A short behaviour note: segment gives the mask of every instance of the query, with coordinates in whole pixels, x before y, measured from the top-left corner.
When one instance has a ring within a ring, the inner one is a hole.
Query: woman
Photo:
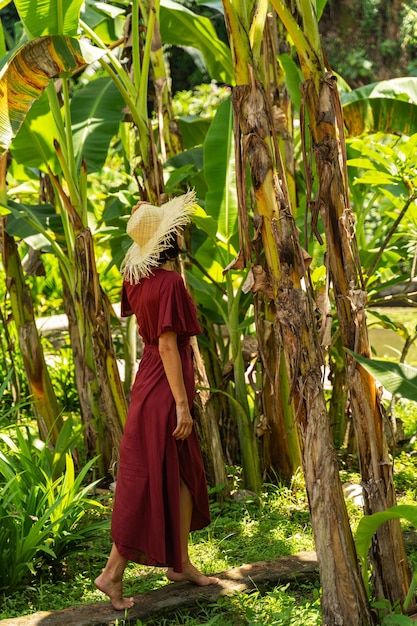
[[[188,222],[195,209],[195,193],[190,192],[158,207],[142,202],[135,206],[127,226],[127,232],[134,242],[127,252],[121,268],[124,278],[122,293],[122,316],[135,314],[144,344],[144,351],[132,390],[130,405],[120,451],[120,461],[112,520],[113,546],[104,571],[95,581],[96,587],[109,596],[114,609],[122,610],[133,606],[133,598],[124,598],[122,578],[128,560],[143,564],[168,567],[166,574],[171,581],[187,580],[202,586],[218,583],[218,579],[206,576],[193,567],[188,554],[188,537],[190,531],[205,527],[210,521],[205,471],[191,413],[194,394],[194,372],[189,337],[201,332],[197,319],[195,306],[184,285],[182,278],[174,269],[174,262],[180,251],[179,230]]]

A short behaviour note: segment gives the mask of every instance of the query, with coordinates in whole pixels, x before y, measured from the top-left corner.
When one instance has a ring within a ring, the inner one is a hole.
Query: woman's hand
[[[187,438],[191,434],[193,426],[193,422],[187,403],[187,405],[176,405],[177,425],[175,429],[172,433],[175,439],[182,440]]]

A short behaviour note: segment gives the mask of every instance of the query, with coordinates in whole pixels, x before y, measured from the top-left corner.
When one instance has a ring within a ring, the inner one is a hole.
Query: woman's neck
[[[170,260],[159,266],[160,268],[165,270],[168,271],[174,271],[175,269],[175,262]]]

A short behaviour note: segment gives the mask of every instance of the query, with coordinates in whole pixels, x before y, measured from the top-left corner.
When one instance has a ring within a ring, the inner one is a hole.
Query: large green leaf
[[[327,0],[317,0],[316,4],[317,16],[317,17],[319,21],[321,17],[325,7],[327,3]]]
[[[384,386],[386,390],[393,394],[401,396],[403,398],[417,402],[417,368],[401,363],[367,358],[357,354],[348,349],[345,350],[350,354],[380,383]]]
[[[417,78],[411,77],[404,77],[371,84],[349,92],[341,92],[344,120],[350,136],[355,136],[367,132],[401,133],[410,136],[417,132]]]
[[[13,0],[20,17],[31,37],[35,38],[47,35],[59,35],[76,36],[78,33],[78,25],[80,10],[84,0]]]
[[[206,216],[202,217],[197,214],[194,219],[201,231],[206,233],[208,238],[194,236],[195,255],[201,266],[205,268],[215,280],[222,281],[222,272],[236,254],[238,244],[237,205],[233,142],[233,134],[232,113],[230,100],[226,100],[220,106],[207,134],[204,144],[204,173],[208,190],[205,197],[205,208]]]
[[[46,92],[44,92],[39,99],[35,101],[29,110],[19,131],[9,147],[16,163],[46,171],[48,166],[52,172],[56,173],[61,170],[59,164],[54,145],[54,139],[58,139],[58,132]]]
[[[32,247],[36,249],[50,250],[51,242],[55,242],[58,240],[64,241],[64,234],[61,217],[52,205],[44,204],[33,206],[19,204],[9,200],[8,208],[11,212],[8,216],[7,221],[6,230],[9,235],[25,240]]]
[[[75,93],[71,101],[71,114],[74,148],[78,166],[83,156],[87,164],[88,173],[101,170],[107,155],[110,141],[117,134],[120,122],[124,116],[123,111],[125,104],[120,92],[110,78],[103,77],[89,83]]]
[[[208,187],[205,203],[205,209],[207,214],[214,218],[217,223],[217,232],[227,243],[237,232],[237,200],[233,136],[232,108],[230,98],[221,104],[207,134],[204,144],[204,171]]]
[[[292,102],[296,111],[300,112],[301,100],[301,96],[300,85],[303,80],[302,72],[293,59],[288,53],[284,53],[277,56],[285,74],[285,80],[287,88],[291,97]]]
[[[355,537],[355,543],[358,556],[362,566],[365,584],[368,588],[367,578],[365,574],[368,555],[373,535],[383,523],[393,519],[404,519],[410,522],[417,529],[417,506],[409,505],[396,505],[386,510],[362,517],[358,525]]]
[[[171,0],[161,0],[160,11],[160,30],[163,43],[182,46],[190,46],[201,51],[210,77],[219,82],[230,84],[234,83],[234,73],[230,50],[218,37],[213,25],[208,18],[197,15],[185,7]]]
[[[184,183],[195,189],[198,198],[204,198],[207,191],[207,186],[203,170],[203,146],[199,146],[182,152],[170,158],[164,166],[164,169],[168,177],[165,185],[167,194],[175,193],[178,189],[183,189]]]
[[[188,149],[203,144],[205,138],[211,122],[210,118],[203,118],[195,116],[184,116],[178,119],[178,123],[183,143],[184,148]]]
[[[111,5],[107,3],[94,0],[86,0],[81,9],[81,19],[92,28],[98,37],[107,45],[117,40],[123,36],[123,29],[125,22],[124,16],[125,12],[123,8]]]
[[[0,152],[8,149],[13,138],[20,128],[27,113],[35,100],[39,98],[51,79],[78,69],[102,56],[105,52],[69,37],[54,35],[33,40],[18,50],[0,72]]]
[[[1,21],[0,19],[0,57],[3,58],[7,53],[6,44],[4,34],[4,32]]]

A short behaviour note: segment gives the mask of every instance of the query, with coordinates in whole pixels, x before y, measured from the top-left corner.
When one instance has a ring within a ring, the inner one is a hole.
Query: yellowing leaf
[[[96,49],[91,46],[81,45],[76,39],[58,35],[51,35],[33,40],[22,47],[0,71],[0,152],[8,149],[13,138],[19,130],[28,111],[34,102],[43,92],[50,80],[75,71],[105,53],[105,51]]]

